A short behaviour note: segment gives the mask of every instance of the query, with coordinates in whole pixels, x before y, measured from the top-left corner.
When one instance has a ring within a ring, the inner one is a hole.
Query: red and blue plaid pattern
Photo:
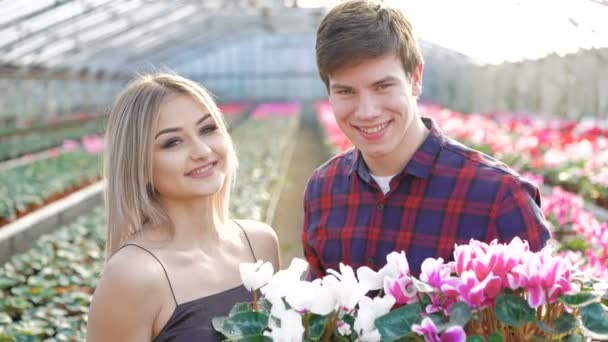
[[[302,237],[305,255],[310,265],[308,279],[324,276],[326,269],[338,269],[340,261],[355,268],[366,265],[376,271],[386,263],[386,255],[393,251],[405,250],[413,275],[419,274],[421,264],[427,257],[441,257],[445,260],[451,260],[455,244],[467,244],[471,238],[488,242],[494,239],[508,243],[515,235],[528,241],[532,251],[540,250],[550,237],[547,223],[540,209],[540,195],[537,187],[501,162],[461,144],[443,135],[431,119],[423,118],[431,132],[403,170],[391,180],[389,191],[385,196],[373,179],[358,150],[352,149],[338,155],[317,169],[309,180],[304,199],[305,216]]]

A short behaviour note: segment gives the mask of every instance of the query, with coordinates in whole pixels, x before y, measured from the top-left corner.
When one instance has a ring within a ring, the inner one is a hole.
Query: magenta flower
[[[82,141],[83,146],[84,148],[89,154],[94,155],[101,153],[104,149],[104,138],[103,138],[99,136],[92,135],[94,136],[85,136]]]
[[[458,296],[454,297],[448,297],[444,295],[440,294],[432,293],[434,294],[429,294],[430,302],[425,309],[426,313],[430,314],[438,312],[442,312],[444,315],[449,317],[452,306],[457,302]]]
[[[500,278],[490,273],[488,276],[480,282],[473,271],[465,271],[461,276],[462,282],[459,287],[460,297],[472,308],[482,308],[490,304],[492,299],[493,299],[497,296],[501,289],[501,283]]]
[[[437,289],[440,289],[443,283],[447,281],[455,270],[455,263],[451,262],[444,264],[443,258],[433,259],[435,258],[426,258],[421,265],[421,269],[420,280],[428,284]]]
[[[425,317],[422,321],[420,325],[416,324],[412,325],[412,331],[418,334],[423,336],[427,342],[462,342],[466,341],[466,334],[461,326],[453,326],[445,330],[441,335],[437,332],[437,328],[435,324],[429,317]]]
[[[409,304],[413,303],[417,301],[417,291],[413,283],[412,278],[408,275],[403,275],[398,278],[395,278],[388,276],[384,278],[384,289],[385,293],[394,297],[397,304]]]
[[[526,289],[528,296],[528,303],[530,307],[535,309],[547,303],[554,303],[561,294],[569,294],[575,291],[571,284],[571,271],[572,265],[569,259],[563,257],[550,255],[546,250],[540,252],[531,254],[525,259],[523,264],[516,267],[509,279],[510,286],[512,289],[520,287]]]
[[[64,151],[71,151],[75,150],[79,148],[79,145],[77,141],[71,140],[64,140],[63,145],[62,147]]]
[[[473,272],[478,280],[482,281],[487,278],[491,274],[500,280],[498,290],[508,287],[512,282],[516,282],[511,274],[514,268],[522,263],[522,258],[529,250],[528,242],[516,237],[508,244],[501,244],[494,240],[489,244],[477,241],[472,241],[467,245],[456,246],[454,254],[456,262],[456,269],[459,275],[463,275],[467,271]],[[496,296],[492,293],[496,289],[492,288],[489,293],[490,300]]]

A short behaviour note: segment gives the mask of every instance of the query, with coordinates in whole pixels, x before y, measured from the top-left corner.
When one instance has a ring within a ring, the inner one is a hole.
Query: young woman
[[[251,301],[253,296],[241,284],[238,265],[242,262],[253,262],[258,259],[272,262],[276,271],[280,264],[277,238],[272,228],[260,222],[230,219],[228,211],[229,195],[237,163],[235,151],[218,108],[204,89],[192,81],[173,75],[140,75],[129,84],[115,102],[109,117],[105,165],[107,221],[106,265],[92,300],[88,322],[88,341],[209,341],[219,339],[210,322],[213,317],[226,315],[236,302]]]

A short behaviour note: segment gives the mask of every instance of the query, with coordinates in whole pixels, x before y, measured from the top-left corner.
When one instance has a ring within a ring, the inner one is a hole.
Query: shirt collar
[[[422,144],[414,154],[412,158],[399,174],[409,174],[419,178],[428,178],[434,163],[443,145],[444,137],[434,120],[426,117],[421,117],[424,123],[430,131]],[[369,170],[363,159],[360,151],[355,148],[349,171],[349,177],[355,170],[365,182],[371,182],[371,178]]]

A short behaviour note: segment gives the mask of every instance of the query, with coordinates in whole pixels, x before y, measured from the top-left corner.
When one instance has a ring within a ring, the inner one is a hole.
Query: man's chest
[[[309,216],[308,227],[309,240],[319,252],[321,261],[327,268],[336,268],[341,261],[355,267],[366,265],[375,269],[384,266],[386,255],[393,251],[405,251],[413,271],[417,270],[424,259],[428,257],[442,257],[446,260],[450,259],[454,245],[468,243],[470,239],[486,240],[490,218],[491,206],[487,203],[477,203],[449,196],[441,197],[418,195],[389,194],[387,197],[375,195],[333,197],[326,205],[313,206]]]

